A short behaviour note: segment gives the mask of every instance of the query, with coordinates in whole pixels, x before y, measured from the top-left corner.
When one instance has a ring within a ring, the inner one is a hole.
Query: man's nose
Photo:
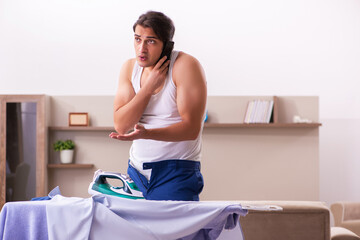
[[[145,43],[146,42],[142,42],[139,47],[140,52],[147,52],[147,47]]]

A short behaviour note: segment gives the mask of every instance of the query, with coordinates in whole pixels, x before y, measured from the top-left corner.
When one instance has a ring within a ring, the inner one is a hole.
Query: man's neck
[[[143,72],[148,73],[152,71],[154,69],[155,65],[151,66],[145,67],[143,69]]]

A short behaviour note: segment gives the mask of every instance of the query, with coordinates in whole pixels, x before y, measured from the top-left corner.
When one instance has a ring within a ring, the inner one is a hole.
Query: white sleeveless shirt
[[[150,179],[151,170],[143,170],[143,162],[152,162],[175,159],[200,161],[202,127],[201,130],[196,140],[172,142],[143,139],[134,140],[130,149],[130,163],[141,173],[149,179]],[[147,129],[158,128],[163,128],[181,121],[182,120],[177,108],[176,93],[176,87],[172,78],[172,69],[179,52],[173,50],[171,57],[169,69],[163,88],[157,93],[151,96],[150,100],[139,122],[141,124]],[[132,73],[132,84],[136,94],[140,89],[140,81],[143,70],[143,67],[140,67],[136,61]]]

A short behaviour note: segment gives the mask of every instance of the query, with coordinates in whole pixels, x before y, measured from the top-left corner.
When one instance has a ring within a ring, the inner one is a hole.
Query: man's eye
[[[149,45],[150,44],[154,44],[156,42],[153,40],[148,40]]]
[[[140,41],[140,38],[135,38],[135,41],[138,42]]]

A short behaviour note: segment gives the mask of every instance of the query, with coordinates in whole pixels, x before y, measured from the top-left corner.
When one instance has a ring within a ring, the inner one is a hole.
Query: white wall
[[[358,166],[359,148],[360,140],[357,134],[360,130],[357,126],[360,118],[360,97],[356,84],[360,77],[360,0],[291,0],[218,1],[190,0],[176,1],[66,0],[1,0],[0,8],[0,94],[35,94],[44,93],[50,95],[114,95],[117,82],[117,77],[121,64],[128,58],[133,57],[132,40],[132,25],[140,14],[149,9],[163,11],[173,19],[176,25],[175,48],[189,53],[197,57],[203,65],[207,75],[209,95],[318,95],[320,99],[320,119],[324,124],[320,131],[320,152],[321,200],[330,203],[341,199],[359,201],[360,174],[354,166]]]

